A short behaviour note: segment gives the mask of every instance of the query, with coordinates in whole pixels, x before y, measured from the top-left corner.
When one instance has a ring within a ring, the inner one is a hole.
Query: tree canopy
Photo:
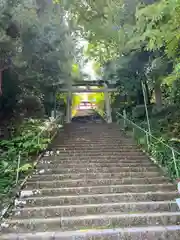
[[[162,105],[161,88],[162,84],[171,84],[179,79],[179,39],[180,33],[179,29],[180,13],[180,0],[162,0],[158,1],[152,0],[137,0],[133,1],[127,0],[95,0],[77,1],[78,0],[67,1],[63,0],[58,2],[64,6],[66,10],[70,13],[70,18],[77,30],[81,32],[84,38],[88,39],[89,45],[86,54],[97,62],[104,70],[104,79],[110,78],[116,80],[118,85],[125,90],[126,94],[132,92],[134,88],[138,95],[141,87],[140,84],[143,80],[145,84],[150,97],[154,90],[156,102],[159,107]]]
[[[9,73],[10,82],[14,81],[14,76],[16,74],[17,84],[20,89],[20,96],[16,96],[18,100],[27,95],[37,95],[42,99],[44,95],[45,89],[57,84],[60,83],[70,84],[73,79],[78,77],[78,67],[76,66],[75,51],[75,37],[68,21],[67,11],[61,6],[50,1],[43,0],[31,1],[25,0],[11,1],[1,0],[0,13],[0,30],[1,34],[0,43],[0,68],[1,82],[0,87],[2,96],[1,101],[2,103],[4,97],[8,98],[2,93],[7,81],[5,78],[4,71],[8,71]]]
[[[127,94],[133,95],[140,103],[142,99],[141,83],[144,82],[150,99],[154,91],[156,101],[159,108],[162,104],[161,90],[162,84],[168,84],[174,87],[174,83],[178,81],[179,77],[179,38],[180,0],[161,0],[157,1],[153,0],[86,0],[82,1],[76,0],[55,0],[49,1],[43,0],[21,1],[9,1],[1,0],[0,31],[1,31],[0,48],[0,65],[1,73],[8,70],[15,75],[22,95],[27,94],[38,94],[42,97],[46,88],[53,85],[57,86],[60,82],[69,85],[73,80],[77,80],[84,77],[79,66],[81,63],[81,55],[78,55],[79,47],[78,45],[79,39],[85,39],[88,43],[88,47],[85,53],[88,58],[92,58],[95,62],[94,67],[95,71],[105,79],[115,80],[120,90]]]

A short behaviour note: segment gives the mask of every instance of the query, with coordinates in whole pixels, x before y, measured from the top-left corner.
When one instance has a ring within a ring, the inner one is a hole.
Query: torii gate
[[[117,88],[112,87],[111,89],[107,82],[103,81],[82,81],[77,83],[76,83],[66,89],[63,88],[59,91],[64,92],[68,92],[67,100],[66,119],[66,123],[70,123],[71,121],[72,116],[71,115],[72,97],[72,93],[78,93],[83,92],[87,93],[94,92],[100,92],[104,93],[105,99],[106,118],[107,123],[112,123],[111,106],[109,95],[108,93],[111,92],[116,92],[117,90]],[[104,87],[100,89],[94,88],[90,88],[94,86],[102,87]],[[80,86],[85,87],[86,87],[85,89],[79,88]]]

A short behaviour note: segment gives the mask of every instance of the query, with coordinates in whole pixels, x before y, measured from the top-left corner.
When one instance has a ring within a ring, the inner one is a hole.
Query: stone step
[[[101,162],[97,161],[91,162],[93,161],[87,162],[86,160],[86,166],[97,167],[116,167],[114,166],[121,167],[129,167],[129,166],[133,167],[137,167],[137,163],[134,161],[129,162],[127,161],[118,161],[118,160],[115,162],[111,161],[107,162],[105,161]],[[79,167],[83,165],[84,166],[81,161],[76,162],[74,161],[70,161],[66,162],[66,160],[62,161],[63,160],[59,161],[56,158],[49,161],[47,160],[40,160],[38,166],[42,165],[46,165],[49,164],[49,166],[54,166],[69,167],[75,167],[73,166]],[[153,162],[149,161],[144,161],[146,162],[141,161],[140,163],[142,167],[152,167],[156,166]]]
[[[64,136],[63,139],[66,145],[68,142],[71,145],[75,145],[79,143],[88,144],[90,141],[93,144],[98,144],[105,145],[108,140],[112,145],[112,141],[115,141],[117,145],[118,144],[121,143],[121,145],[131,144],[129,145],[135,145],[134,141],[132,140],[127,139],[127,138],[116,135],[111,133],[109,136],[104,136],[106,135],[100,136],[96,131],[96,133],[93,137],[92,135],[87,137],[85,136],[87,133],[83,134],[85,135],[83,136],[82,137],[80,133],[76,133],[73,137],[73,135],[69,135],[68,137]]]
[[[141,150],[141,148],[136,145],[131,145],[127,144],[125,145],[121,143],[109,143],[108,147],[107,144],[108,143],[102,144],[98,143],[94,143],[91,141],[87,143],[80,143],[66,145],[66,144],[57,145],[59,144],[54,144],[51,149],[55,151],[58,150],[70,149],[74,150],[89,149],[100,150],[98,149],[105,150],[103,149],[115,150],[120,149],[129,150],[127,149],[134,150]]]
[[[9,225],[9,229],[2,229],[2,233],[9,233],[14,232],[19,233],[34,232],[40,232],[47,231],[51,228],[51,231],[60,231],[58,230],[66,231],[83,229],[104,228],[117,228],[121,227],[122,228],[131,226],[132,227],[141,226],[148,227],[152,226],[173,225],[180,225],[180,212],[162,212],[144,213],[140,213],[124,214],[117,212],[115,213],[94,215],[63,217],[43,218],[21,219],[22,220],[15,219],[11,220],[10,218],[7,222]]]
[[[103,151],[103,150],[99,152],[92,152],[87,150],[81,151],[75,151],[71,150],[69,151],[64,151],[58,152],[56,155],[56,152],[52,152],[52,154],[50,152],[49,157],[50,155],[51,154],[51,157],[56,157],[57,159],[61,159],[63,157],[67,157],[71,156],[73,157],[75,156],[80,157],[84,156],[85,157],[90,157],[92,155],[93,159],[94,157],[96,158],[100,157],[103,158],[110,157],[115,158],[119,157],[120,159],[123,158],[128,158],[132,157],[134,159],[138,159],[140,157],[141,160],[143,157],[147,159],[147,156],[142,152],[136,152],[132,153],[127,151],[126,153],[124,152],[110,152],[112,151],[107,152]],[[44,158],[48,158],[48,154],[47,156],[44,156]]]
[[[87,160],[62,160],[58,161],[55,157],[54,159],[48,160],[41,159],[38,164],[38,166],[42,166],[45,164],[49,164],[49,166],[57,164],[58,165],[64,167],[71,167],[76,166],[78,167],[84,165],[86,162],[86,166],[99,166],[103,167],[110,166],[120,166],[124,167],[131,166],[137,166],[139,165],[144,167],[149,166],[155,166],[155,164],[154,163],[150,161],[146,161],[124,160],[103,160],[91,160],[87,162]]]
[[[42,166],[43,168],[43,164],[49,164],[49,166],[57,164],[57,165],[61,165],[63,167],[67,167],[71,168],[73,166],[77,166],[77,167],[81,165],[86,166],[94,166],[94,165],[98,167],[98,166],[103,167],[109,166],[109,165],[113,167],[116,166],[128,167],[129,166],[135,167],[140,166],[146,167],[151,166],[158,166],[151,161],[144,160],[140,161],[130,160],[116,160],[112,159],[106,160],[101,159],[99,160],[94,160],[92,159],[87,162],[87,160],[69,159],[59,160],[55,158],[53,160],[51,157],[51,160],[47,160],[43,159],[40,160],[37,166]]]
[[[104,146],[106,145],[108,147],[113,145],[119,147],[128,147],[134,146],[136,149],[138,146],[134,144],[134,141],[130,143],[126,142],[123,140],[116,138],[115,140],[111,135],[111,138],[107,138],[104,140],[100,139],[96,137],[96,139],[94,138],[84,139],[77,141],[76,138],[63,139],[63,143],[61,140],[61,144],[56,143],[52,146],[55,147],[64,147],[72,146],[76,147],[81,146],[81,145],[85,147],[89,145]]]
[[[108,155],[124,157],[132,157],[133,155],[133,158],[144,157],[145,155],[144,153],[139,151],[135,152],[129,152],[129,151],[127,152],[123,151],[125,152],[120,151],[116,152],[110,151],[103,152],[105,151],[86,151],[82,152],[76,151],[77,152],[73,151],[63,151],[65,152],[60,152],[59,157],[65,157],[70,155],[71,156],[82,156],[83,153],[83,156],[97,156],[95,157],[102,156],[108,156]]]
[[[163,226],[150,226],[140,227],[114,228],[116,229],[108,228],[91,228],[93,229],[84,228],[83,230],[69,231],[63,231],[50,232],[52,231],[43,232],[15,234],[11,234],[1,235],[2,240],[29,240],[50,240],[54,239],[63,240],[72,240],[76,239],[89,240],[179,240],[180,230],[180,225],[170,225],[166,226],[162,225]]]
[[[107,149],[116,151],[120,149],[121,150],[131,150],[136,151],[136,150],[140,151],[140,148],[136,145],[123,145],[122,147],[122,144],[111,144],[107,146],[105,143],[105,145],[97,144],[89,143],[91,144],[71,145],[55,145],[51,148],[53,151],[60,150],[58,151],[71,150],[103,150],[107,150]]]
[[[107,144],[109,143],[107,142],[104,144],[94,143],[93,141],[89,141],[87,144],[81,143],[83,142],[79,143],[74,144],[74,145],[69,143],[69,145],[62,144],[60,145],[55,145],[57,144],[51,145],[51,147],[45,152],[48,152],[48,150],[51,150],[55,152],[57,150],[61,151],[72,150],[72,151],[75,150],[79,151],[84,150],[98,151],[102,150],[113,151],[131,151],[135,152],[138,151],[142,151],[142,150],[138,145],[134,146],[128,145],[123,145],[120,143],[116,142],[110,143],[110,141],[108,146]]]
[[[105,128],[98,129],[97,127],[96,129],[93,127],[87,127],[89,128],[88,131],[85,129],[73,129],[76,131],[72,132],[73,131],[69,132],[71,133],[65,134],[64,138],[68,140],[68,139],[71,140],[74,138],[77,141],[82,141],[83,139],[87,141],[87,140],[91,139],[93,140],[94,138],[97,142],[97,139],[105,140],[110,138],[111,135],[113,139],[124,140],[122,139],[126,139],[127,143],[128,141],[132,143],[133,142],[131,138],[129,136],[129,139],[126,135],[122,135],[120,131],[119,130],[111,129],[108,130]],[[105,133],[106,130],[106,135]],[[100,126],[99,124],[98,126]],[[93,129],[93,133],[92,131]]]
[[[109,167],[87,167],[86,168],[82,165],[81,167],[65,168],[53,168],[48,166],[44,166],[43,169],[47,175],[50,174],[55,174],[80,173],[85,173],[83,174],[90,173],[101,173],[99,172],[106,173],[110,172],[115,173],[120,173],[120,172],[124,173],[128,172],[127,173],[135,172],[141,174],[141,173],[150,172],[158,172],[160,171],[158,167],[155,166],[151,167],[143,167],[139,166],[135,167]],[[40,169],[39,169],[37,165],[37,170],[35,171],[39,172]]]
[[[123,135],[119,129],[109,129],[108,131],[106,127],[102,128],[97,128],[101,126],[99,124],[98,127],[96,125],[96,130],[94,126],[92,128],[88,126],[88,131],[85,129],[81,129],[81,130],[76,128],[72,133],[72,129],[70,130],[71,132],[67,133],[67,131],[63,139],[72,140],[72,138],[75,138],[77,142],[83,140],[95,139],[97,142],[97,139],[105,140],[106,139],[110,139],[111,136],[113,138],[111,139],[125,140],[125,142],[133,143],[133,139],[132,138],[127,136],[128,135]],[[102,130],[106,130],[106,132],[102,132]],[[60,137],[60,135],[58,139],[62,139]],[[93,129],[93,133],[92,131]]]
[[[73,179],[68,180],[64,180],[60,181],[59,180],[51,181],[43,180],[45,181],[28,181],[27,184],[26,189],[46,188],[53,187],[57,188],[62,187],[73,187],[84,186],[107,185],[111,185],[130,184],[152,184],[169,183],[169,179],[164,177],[155,177],[153,178],[126,178],[120,179],[116,178],[106,179],[79,179],[71,180]]]
[[[68,156],[63,156],[60,155],[56,156],[52,156],[40,158],[44,161],[52,161],[52,160],[60,162],[63,161],[69,161],[67,160],[74,161],[83,161],[87,163],[93,161],[91,162],[97,161],[95,162],[102,161],[116,161],[137,162],[141,163],[144,162],[149,162],[149,161],[148,157],[144,156],[140,156],[136,157],[132,156],[116,156],[110,155],[112,156],[101,156],[103,155],[97,156],[89,156],[85,155],[79,156],[70,155]]]
[[[93,140],[98,141],[98,139],[104,140],[106,139],[110,139],[112,136],[112,139],[117,139],[126,143],[126,142],[130,144],[135,144],[133,139],[132,138],[127,136],[128,135],[122,135],[120,131],[118,130],[112,130],[107,131],[107,129],[103,129],[104,130],[106,130],[106,135],[105,132],[102,132],[102,129],[93,129],[95,128],[90,129],[90,127],[88,132],[83,129],[83,132],[82,132],[77,129],[76,129],[74,133],[72,132],[69,134],[66,133],[64,137],[63,138],[64,139],[71,140],[72,136],[76,141],[75,141],[72,143],[78,142],[82,140],[87,140],[83,142],[85,142],[90,139],[95,139]],[[60,140],[62,139],[59,135],[59,139],[58,137],[57,140]],[[94,130],[93,132],[91,131]],[[57,141],[59,142],[61,141]],[[88,134],[89,133],[91,134]]]
[[[77,173],[86,172],[100,172],[98,171],[105,172],[110,171],[117,172],[121,172],[119,171],[125,172],[129,171],[133,172],[135,171],[140,172],[155,171],[159,171],[159,169],[155,164],[147,165],[143,165],[137,166],[137,164],[132,165],[130,164],[123,165],[118,163],[113,165],[114,164],[108,164],[104,165],[94,164],[88,165],[90,164],[86,164],[86,168],[83,164],[76,165],[78,164],[71,165],[70,167],[68,166],[64,167],[60,164],[56,164],[52,163],[53,164],[46,163],[48,164],[38,164],[36,167],[36,169],[43,169],[51,171],[51,170],[56,173],[58,171],[60,174],[62,170],[64,172],[62,173],[73,172]]]
[[[120,147],[139,148],[139,146],[133,141],[130,142],[124,139],[117,138],[115,144],[111,142],[109,144],[108,146],[113,148],[114,146],[115,148]],[[57,147],[56,146],[61,148],[66,147],[68,148],[69,146],[72,147],[81,147],[78,145],[80,145],[79,141],[71,141],[70,139],[66,139],[69,141],[64,141],[60,143],[58,142],[60,141],[54,142],[53,147]],[[82,147],[87,147],[92,146],[97,147],[97,143],[99,147],[103,147],[105,148],[107,147],[106,143],[104,143],[101,141],[97,140],[97,136],[96,139],[95,138],[93,142],[92,139],[88,139],[91,141],[84,141],[86,140],[82,139]],[[111,141],[113,138],[114,137],[110,136],[109,141]]]
[[[92,153],[96,153],[100,154],[103,150],[104,153],[117,153],[121,154],[122,152],[122,154],[126,153],[127,155],[127,151],[129,153],[133,153],[138,154],[143,152],[139,149],[129,148],[126,149],[118,148],[115,149],[107,147],[103,149],[102,148],[98,148],[96,149],[92,147],[85,148],[81,148],[77,149],[79,148],[74,149],[76,148],[72,148],[68,147],[70,148],[62,148],[64,149],[58,148],[52,149],[51,151],[55,152],[60,151],[60,153],[68,152],[73,153],[75,152],[80,153],[84,153],[84,151]]]
[[[104,185],[85,187],[86,186],[80,187],[76,187],[56,188],[48,188],[36,189],[32,189],[34,195],[39,196],[52,196],[71,195],[78,194],[76,195],[91,194],[95,194],[116,193],[130,193],[143,192],[148,191],[146,192],[166,191],[174,191],[178,188],[176,186],[170,183],[167,183],[163,184],[145,184],[117,185],[108,185],[102,186]],[[24,189],[23,192],[24,192],[29,190]]]
[[[40,180],[38,181],[45,180],[49,181],[53,180],[57,180],[74,179],[91,179],[96,178],[94,179],[101,178],[120,178],[118,179],[130,177],[132,178],[136,177],[145,178],[159,177],[160,176],[159,172],[155,171],[157,172],[123,172],[115,173],[109,172],[105,173],[101,172],[93,173],[76,173],[58,174],[49,174],[45,173],[45,170],[42,170],[41,174],[40,172],[36,174],[32,175],[31,179],[33,180],[31,181],[35,181]]]
[[[112,135],[110,139],[107,139],[103,140],[96,138],[98,139],[91,139],[93,138],[86,140],[81,140],[77,141],[76,138],[70,139],[64,139],[62,143],[63,144],[56,144],[56,142],[53,146],[53,148],[58,147],[67,147],[68,149],[68,146],[74,147],[78,147],[82,145],[84,147],[88,147],[90,145],[103,146],[111,147],[113,145],[117,147],[135,147],[137,149],[138,146],[133,143],[124,142],[124,140],[119,140],[118,138],[116,139],[112,139]]]
[[[27,207],[38,206],[44,206],[65,205],[71,205],[92,204],[104,203],[113,202],[122,202],[149,201],[171,201],[178,197],[178,195],[177,191],[164,191],[148,192],[144,191],[146,192],[136,193],[118,193],[98,194],[94,194],[76,195],[78,194],[73,195],[45,196],[32,196],[22,200],[25,201]]]
[[[142,213],[122,214],[117,212],[114,214],[110,214],[92,215],[68,217],[61,217],[61,228],[64,230],[78,230],[78,229],[83,227],[84,226],[88,226],[89,228],[98,227],[103,227],[110,226],[111,228],[124,227],[129,227],[129,226],[133,227],[138,226],[171,225],[179,225],[180,223],[180,212],[166,212],[146,213]]]
[[[14,209],[12,214],[16,214],[14,218],[19,219],[26,218],[24,219],[31,218],[41,218],[69,216],[77,216],[108,213],[113,213],[117,212],[122,213],[127,213],[131,214],[134,213],[157,212],[175,212],[179,210],[179,209],[175,201],[159,201],[155,202],[152,201],[148,202],[138,202],[112,203],[91,204],[77,205],[63,205],[51,206],[35,207],[19,209]]]
[[[88,153],[71,153],[65,152],[67,153],[60,153],[57,155],[53,154],[50,156],[44,156],[43,159],[51,159],[51,160],[55,158],[56,160],[69,159],[69,158],[74,159],[82,159],[80,160],[86,159],[87,161],[91,159],[95,159],[93,160],[100,159],[110,159],[121,160],[125,159],[136,160],[149,160],[149,156],[148,158],[144,153],[138,155],[134,154],[114,154],[110,153],[102,154],[93,154],[86,152]]]
[[[73,240],[77,237],[77,239],[136,240],[155,240],[159,239],[172,240],[180,240],[176,233],[180,233],[180,212],[176,203],[176,198],[178,197],[177,186],[171,183],[168,178],[163,176],[164,175],[160,169],[149,160],[147,155],[129,138],[119,131],[118,127],[112,124],[83,124],[67,124],[54,142],[49,148],[49,156],[45,156],[41,158],[33,175],[29,178],[25,187],[21,192],[19,199],[19,204],[13,211],[2,227],[0,239],[12,239],[50,240],[54,239]],[[104,235],[101,239],[101,232],[112,233],[117,229],[115,237]],[[88,231],[88,235],[80,235],[87,233],[87,229],[93,229]],[[52,238],[53,232],[56,237]]]

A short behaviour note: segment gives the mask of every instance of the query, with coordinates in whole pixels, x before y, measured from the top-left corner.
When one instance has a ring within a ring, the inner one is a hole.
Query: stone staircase
[[[73,123],[65,126],[64,133],[60,133],[55,140],[51,150],[52,156],[45,156],[41,159],[33,176],[29,179],[25,188],[22,192],[10,217],[2,225],[1,234],[0,239],[20,240],[48,240],[53,239],[72,240],[89,239],[98,240],[102,239],[113,240],[158,240],[163,239],[172,240],[176,240],[180,239],[180,212],[175,201],[178,195],[176,185],[172,184],[166,176],[164,176],[160,169],[151,162],[148,158],[135,144],[133,140],[124,135],[115,124],[97,123]]]

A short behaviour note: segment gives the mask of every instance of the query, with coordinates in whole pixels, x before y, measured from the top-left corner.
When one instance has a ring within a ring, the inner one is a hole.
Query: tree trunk
[[[155,84],[154,88],[155,98],[157,108],[160,109],[162,106],[162,98],[161,85],[159,81],[158,80]]]
[[[143,105],[144,103],[144,98],[142,90],[138,90],[137,93],[137,104],[139,105]]]
[[[0,69],[0,95],[1,97],[3,93],[2,90],[3,76],[4,69],[5,70],[9,68],[7,67],[3,67],[5,68]]]
[[[2,70],[0,70],[0,96],[2,96]]]
[[[147,105],[150,105],[150,94],[148,85],[146,80],[145,79],[144,84],[146,93],[146,97]]]

